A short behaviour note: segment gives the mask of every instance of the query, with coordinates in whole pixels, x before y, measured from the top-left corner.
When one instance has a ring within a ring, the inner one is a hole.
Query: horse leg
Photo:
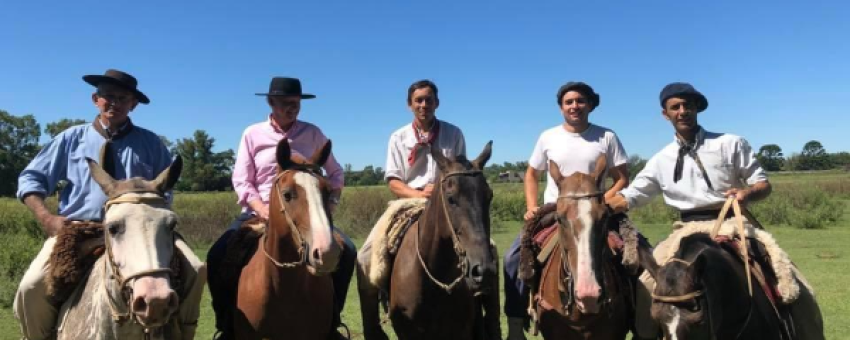
[[[500,304],[499,297],[500,286],[499,283],[499,276],[495,275],[491,285],[489,291],[479,299],[481,303],[484,315],[482,320],[485,339],[490,340],[496,339],[501,340]],[[490,248],[493,260],[495,263],[495,268],[499,268],[499,256],[495,245],[491,243]],[[481,314],[476,310],[476,319]]]
[[[380,323],[379,300],[379,288],[371,284],[368,277],[368,267],[362,265],[362,261],[357,267],[357,271],[358,291],[360,299],[360,304],[364,339],[369,340],[388,340],[388,337],[381,327]]]

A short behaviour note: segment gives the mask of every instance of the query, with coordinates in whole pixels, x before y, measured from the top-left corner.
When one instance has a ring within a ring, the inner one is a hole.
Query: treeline
[[[197,130],[191,137],[178,139],[175,143],[160,135],[160,138],[173,154],[180,154],[185,162],[179,183],[174,188],[181,191],[214,191],[231,190],[231,174],[235,156],[234,151],[212,152],[216,140],[202,130]],[[14,116],[0,109],[0,196],[14,196],[17,189],[17,179],[19,174],[44,146],[38,142],[42,136],[42,128],[33,115]],[[46,136],[52,138],[72,126],[91,123],[80,119],[62,119],[47,124],[43,131]]]

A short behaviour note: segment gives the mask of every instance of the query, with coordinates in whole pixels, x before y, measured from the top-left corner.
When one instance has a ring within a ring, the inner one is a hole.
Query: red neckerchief
[[[429,146],[435,140],[438,135],[440,126],[439,121],[435,118],[433,126],[429,132],[427,139],[422,139],[420,136],[419,129],[415,120],[412,124],[412,126],[414,133],[414,137],[416,138],[417,142],[412,149],[408,157],[409,166],[413,166],[416,160],[417,153],[420,148]]]

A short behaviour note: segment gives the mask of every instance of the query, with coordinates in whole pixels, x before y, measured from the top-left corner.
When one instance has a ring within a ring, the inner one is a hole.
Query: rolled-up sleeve
[[[241,139],[234,166],[232,177],[232,183],[238,199],[238,203],[244,206],[248,206],[248,202],[261,199],[256,180],[256,167],[254,163],[254,157],[251,150],[251,143],[249,129],[246,129]]]
[[[655,157],[652,157],[638,174],[628,187],[620,191],[627,201],[630,209],[636,208],[644,205],[648,203],[656,196],[661,193],[661,188],[660,183],[657,177],[657,162]]]
[[[401,150],[401,143],[397,140],[402,137],[394,134],[389,138],[385,172],[384,179],[388,181],[393,178],[404,180],[405,179],[404,172],[404,166],[403,162],[407,161]]]
[[[763,182],[768,180],[767,174],[758,161],[753,150],[747,141],[741,138],[737,146],[735,162],[738,170],[739,177],[749,185],[753,185],[759,182]]]
[[[16,195],[19,200],[23,200],[26,195],[32,193],[37,193],[46,196],[54,191],[59,181],[66,178],[68,152],[66,147],[68,138],[70,138],[67,133],[62,133],[46,144],[36,156],[19,175],[18,180],[18,189]]]

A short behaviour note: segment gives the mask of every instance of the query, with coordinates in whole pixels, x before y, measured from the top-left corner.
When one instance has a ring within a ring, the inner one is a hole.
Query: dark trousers
[[[219,279],[221,275],[219,271],[227,249],[227,243],[231,236],[244,222],[253,217],[251,213],[242,213],[235,219],[224,233],[212,246],[207,255],[207,261],[208,283],[211,295],[212,303],[216,318],[216,328],[228,334],[232,326],[232,311],[236,298],[236,287],[226,287],[223,282]],[[356,258],[356,247],[349,237],[334,227],[335,231],[341,235],[344,241],[341,257],[336,271],[331,275],[334,288],[335,314],[334,319],[334,326],[338,326],[341,320],[339,315],[344,307],[347,293],[355,266]]]
[[[505,302],[504,311],[507,317],[528,318],[527,307],[529,300],[529,293],[523,281],[518,277],[518,273],[520,262],[520,246],[521,236],[518,235],[504,256],[503,266]]]

